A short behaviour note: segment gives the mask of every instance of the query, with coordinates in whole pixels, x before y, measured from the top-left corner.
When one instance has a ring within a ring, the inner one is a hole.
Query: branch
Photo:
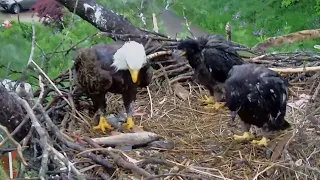
[[[44,109],[40,104],[38,107],[39,110],[43,115],[46,122],[51,129],[54,134],[58,139],[60,141],[69,147],[80,152],[85,151],[87,149],[78,144],[72,142],[66,139],[59,129],[52,121],[50,117],[45,113]],[[114,171],[114,169],[111,163],[105,159],[102,158],[90,152],[88,153],[86,153],[82,154],[83,157],[92,159],[92,160],[98,164],[99,164],[106,168],[106,169],[111,175]]]
[[[152,14],[153,19],[153,23],[154,27],[153,29],[157,34],[159,31],[157,20],[155,13]]]
[[[282,73],[294,73],[309,72],[320,71],[320,66],[316,66],[314,67],[295,68],[268,68],[271,70]]]
[[[306,30],[300,31],[283,36],[272,37],[267,39],[266,40],[255,45],[251,50],[254,51],[266,51],[268,48],[273,47],[280,46],[284,44],[290,44],[296,42],[305,40],[309,40],[313,39],[320,38],[320,29],[316,29],[312,30]]]
[[[225,27],[227,39],[228,41],[232,41],[231,27],[231,23],[229,22],[227,22],[226,27]]]
[[[131,133],[123,134],[112,136],[107,137],[95,138],[92,139],[95,143],[100,144],[108,145],[108,146],[127,145],[132,145],[130,146],[139,145],[144,145],[156,140],[157,140],[161,137],[160,136],[154,133],[148,132],[138,132],[134,133]]]
[[[161,37],[153,35],[143,34],[144,35],[127,34],[108,33],[106,32],[100,32],[96,35],[100,36],[104,36],[109,37],[116,40],[120,40],[127,41],[134,38],[145,39],[145,40],[149,39],[156,40],[168,41],[172,41],[176,42],[178,40],[167,37]]]
[[[115,160],[116,164],[124,168],[132,171],[132,172],[148,178],[148,177],[152,177],[150,176],[152,175],[143,169],[139,167],[133,163],[125,160],[120,156],[116,154],[109,150],[107,150],[104,148],[106,150],[105,152]],[[95,148],[102,148],[102,147],[96,143],[91,139],[86,137],[84,137],[83,140],[87,142],[89,144]]]
[[[29,166],[28,165],[22,154],[22,148],[20,144],[11,136],[6,127],[5,127],[1,125],[0,124],[0,129],[6,133],[7,137],[8,139],[9,137],[9,141],[10,139],[12,143],[13,141],[13,144],[17,147],[17,151],[20,159],[25,166]]]
[[[77,0],[56,0],[64,6],[71,12],[73,12],[91,24],[96,27],[101,31],[109,33],[120,32],[123,34],[144,35],[144,32],[141,31],[128,21],[127,18],[122,15],[119,15],[111,10],[105,8],[94,0],[83,0],[78,2],[77,6],[75,6]],[[146,40],[135,37],[131,39],[146,44]]]
[[[41,167],[39,171],[39,177],[44,179],[44,177],[47,171],[48,165],[47,167],[49,148],[47,142],[48,141],[46,132],[45,131],[41,126],[31,108],[27,102],[21,98],[16,94],[15,93],[11,93],[12,97],[21,104],[21,105],[27,112],[31,120],[33,126],[36,130],[40,137],[40,141],[42,149],[42,158]]]

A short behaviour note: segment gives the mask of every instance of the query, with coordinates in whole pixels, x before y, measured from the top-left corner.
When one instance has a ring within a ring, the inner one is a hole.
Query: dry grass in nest
[[[285,147],[280,153],[281,157],[276,159],[270,159],[270,150],[272,147],[267,148],[254,146],[249,142],[237,143],[232,139],[232,135],[236,133],[241,133],[239,123],[239,119],[236,120],[237,127],[233,127],[227,123],[231,120],[229,111],[226,109],[207,111],[201,106],[197,99],[205,93],[200,87],[188,85],[186,89],[190,92],[187,100],[183,100],[174,95],[168,93],[166,89],[158,89],[151,86],[152,112],[151,107],[150,98],[146,90],[140,91],[137,98],[136,107],[141,107],[144,111],[146,115],[140,117],[136,115],[135,120],[136,125],[141,125],[145,131],[153,132],[163,136],[165,140],[174,142],[175,146],[174,149],[167,149],[151,147],[135,149],[127,154],[132,158],[139,160],[151,158],[164,159],[168,161],[177,163],[178,171],[180,173],[192,172],[199,175],[198,169],[202,175],[207,175],[209,179],[289,179],[316,179],[320,174],[319,167],[320,169],[320,135],[320,127],[317,121],[313,121],[305,120],[306,110],[295,110],[287,113],[286,119],[293,125],[292,130],[274,133],[270,146],[283,143]],[[121,96],[115,95],[110,95],[108,101],[108,112],[113,113],[123,108]],[[91,127],[84,126],[79,123],[78,131],[73,131],[73,133],[83,136],[96,137],[102,135],[96,132],[92,132]],[[165,166],[156,165],[152,170],[155,174],[171,173],[175,170]],[[295,87],[291,89],[298,95],[307,90]],[[88,122],[93,126],[97,123],[89,118]],[[289,101],[293,101],[298,98],[292,96]],[[309,105],[310,109],[314,109],[315,105]],[[312,117],[319,119],[316,114]]]

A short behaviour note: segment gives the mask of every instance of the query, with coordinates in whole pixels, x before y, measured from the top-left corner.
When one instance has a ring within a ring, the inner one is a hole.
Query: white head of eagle
[[[138,75],[140,70],[147,61],[146,53],[143,45],[137,42],[133,41],[127,41],[129,42],[125,42],[123,46],[117,50],[113,57],[114,59],[112,66],[116,68],[116,71],[121,70],[129,70],[131,75],[132,80],[135,84],[136,83],[138,79]]]

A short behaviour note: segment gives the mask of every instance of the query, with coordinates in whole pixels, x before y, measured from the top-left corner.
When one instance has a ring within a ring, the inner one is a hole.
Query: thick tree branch
[[[105,8],[94,0],[79,0],[75,11],[73,10],[78,0],[56,0],[60,3],[66,7],[70,12],[74,12],[83,19],[90,23],[101,31],[111,33],[125,34],[140,35],[146,34],[137,28],[122,15],[116,13],[111,10]],[[137,38],[135,37],[129,38],[138,42],[146,43],[148,41],[145,39]]]

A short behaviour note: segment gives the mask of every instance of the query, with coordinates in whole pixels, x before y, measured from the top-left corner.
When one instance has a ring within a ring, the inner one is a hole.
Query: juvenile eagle
[[[226,99],[226,105],[230,110],[234,121],[236,114],[238,114],[241,120],[242,126],[244,133],[242,136],[234,135],[234,140],[249,140],[255,137],[249,132],[251,124],[263,129],[263,138],[259,141],[253,140],[252,143],[266,146],[269,139],[265,137],[268,131],[275,131],[284,130],[290,127],[290,125],[284,118],[286,113],[286,109],[289,83],[281,78],[279,74],[273,71],[255,64],[245,64],[241,65],[236,65],[230,70],[228,78],[225,83]]]
[[[212,108],[217,109],[225,105],[221,103],[223,92],[223,84],[227,78],[228,73],[231,68],[235,65],[239,65],[245,63],[242,59],[233,48],[230,43],[224,39],[220,36],[215,36],[207,35],[198,37],[197,40],[189,38],[183,40],[179,43],[177,47],[176,54],[185,54],[188,61],[190,65],[194,70],[194,79],[204,86],[208,89],[210,93],[210,97],[205,96],[205,98],[199,100],[204,103],[209,105],[204,108],[208,109]],[[213,102],[215,98],[216,103]]]
[[[145,87],[150,83],[152,76],[152,71],[150,66],[147,61],[145,49],[144,49],[143,45],[134,41],[129,41],[124,43],[118,42],[111,44],[101,44],[95,45],[90,48],[85,48],[81,49],[76,57],[74,62],[77,82],[80,87],[93,101],[94,110],[100,114],[100,118],[98,126],[94,126],[94,130],[101,129],[104,134],[107,129],[111,130],[113,129],[110,124],[109,125],[105,118],[106,112],[106,103],[105,96],[107,92],[122,94],[123,103],[126,110],[127,116],[126,128],[129,130],[134,126],[133,117],[133,103],[136,99],[137,87]]]

